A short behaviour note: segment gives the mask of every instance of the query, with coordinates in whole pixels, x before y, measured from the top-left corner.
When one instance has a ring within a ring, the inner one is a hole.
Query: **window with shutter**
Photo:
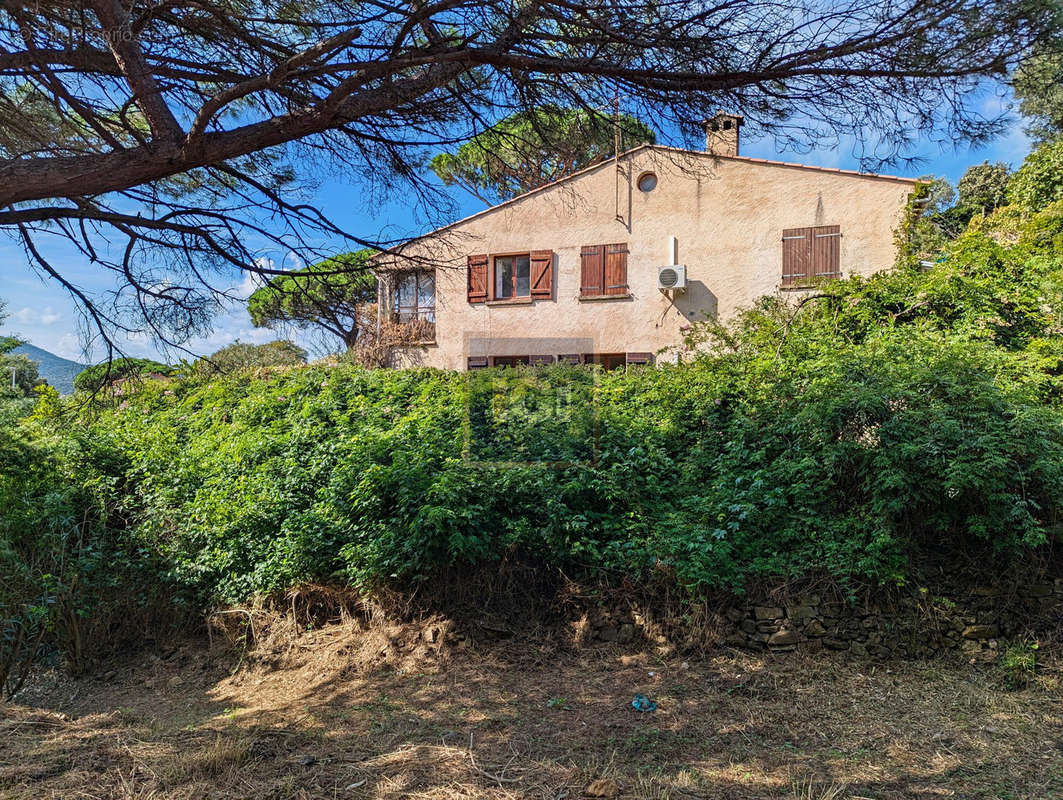
[[[653,354],[649,352],[630,352],[626,354],[626,362],[628,366],[637,365],[648,365],[653,363]]]
[[[604,245],[593,245],[581,247],[581,296],[592,296],[604,294],[604,273],[605,249]]]
[[[604,286],[603,294],[610,295],[628,295],[627,272],[627,261],[628,249],[626,243],[605,245]]]
[[[531,272],[530,293],[532,298],[548,299],[553,297],[553,266],[554,254],[552,250],[532,251],[530,258],[530,268]]]
[[[782,287],[804,287],[815,283],[840,277],[840,225],[788,229],[783,231],[782,242],[783,248]]]
[[[811,268],[811,277],[815,280],[828,280],[840,277],[840,226],[821,226],[813,229],[813,238]]]
[[[494,292],[493,299],[497,300],[512,299],[530,296],[531,276],[531,260],[529,254],[494,256]]]
[[[491,365],[495,367],[510,367],[527,366],[530,362],[530,356],[526,355],[520,355],[516,356],[495,356],[491,357]]]
[[[605,370],[612,370],[624,367],[627,362],[625,353],[592,353],[590,354],[583,354],[583,363],[600,365]]]
[[[811,228],[785,229],[782,236],[783,254],[782,285],[785,287],[805,285],[808,281],[809,266],[811,259]]]
[[[470,255],[467,259],[468,274],[467,279],[467,298],[469,303],[485,302],[487,298],[487,289],[488,255]]]
[[[626,243],[584,246],[581,250],[581,296],[588,297],[629,294],[627,271],[628,247]]]

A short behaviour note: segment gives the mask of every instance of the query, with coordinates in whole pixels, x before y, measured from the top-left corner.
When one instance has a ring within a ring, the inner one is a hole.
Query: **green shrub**
[[[1042,145],[1028,156],[1021,167],[1011,178],[1008,185],[1007,194],[1010,202],[1029,211],[1036,211],[1058,200],[1063,199],[1063,138]]]
[[[986,162],[980,165],[971,166],[957,182],[958,204],[972,214],[986,214],[1005,204],[1010,173],[1008,166],[1002,163],[990,164]]]
[[[75,377],[74,384],[75,390],[81,392],[95,392],[104,387],[117,381],[159,375],[167,376],[173,373],[173,367],[151,359],[135,358],[118,358],[111,361],[91,366],[83,370]]]
[[[284,366],[295,366],[305,364],[307,359],[307,352],[290,341],[284,340],[277,340],[259,345],[236,342],[219,350],[209,357],[195,361],[195,371],[208,376],[218,372],[226,373],[234,370]]]
[[[1027,687],[1036,674],[1038,643],[1024,641],[1010,644],[1006,647],[1001,657],[1000,665],[1004,673],[1005,684],[1011,689],[1022,689]]]
[[[854,588],[858,582],[905,583],[923,555],[974,558],[995,569],[1055,544],[1063,504],[1063,201],[1033,213],[1009,206],[973,222],[929,271],[906,269],[821,286],[801,304],[768,297],[727,324],[704,323],[690,333],[700,355],[680,366],[608,372],[571,367],[455,373],[316,366],[142,383],[115,409],[64,401],[79,425],[43,397],[32,419],[9,426],[0,439],[0,576],[0,615],[12,642],[20,624],[79,660],[69,620],[136,618],[129,608],[151,609],[162,594],[203,609],[311,581],[409,591],[434,578],[513,558],[576,578],[669,586],[695,593],[722,588],[739,591],[760,580],[822,577]]]
[[[139,635],[148,608],[161,608],[174,600],[161,577],[165,573],[152,560],[154,551],[126,530],[119,509],[129,465],[113,437],[98,429],[92,438],[66,429],[62,435],[44,425],[7,416],[0,423],[0,667],[0,697],[16,691],[35,658],[48,653],[62,657],[73,672],[82,672],[97,654],[121,641],[126,634]],[[44,393],[41,402],[52,403],[57,397]]]
[[[267,378],[237,376],[205,385],[145,386],[125,410],[103,413],[91,434],[121,442],[133,476],[124,500],[140,537],[156,546],[169,575],[207,602],[234,602],[306,581],[337,581],[368,589],[387,583],[410,587],[447,567],[472,566],[514,554],[574,573],[641,580],[663,567],[689,589],[742,588],[750,579],[826,574],[838,579],[904,580],[911,555],[922,547],[980,548],[1005,558],[1047,542],[1047,526],[1063,507],[1063,419],[1057,406],[1042,402],[1042,383],[1024,376],[1028,359],[923,325],[914,325],[843,347],[809,346],[806,336],[794,339],[800,358],[784,350],[774,368],[744,351],[682,367],[600,374],[566,369],[471,373],[365,371],[351,367],[302,369]],[[569,412],[547,403],[574,390],[580,391]]]

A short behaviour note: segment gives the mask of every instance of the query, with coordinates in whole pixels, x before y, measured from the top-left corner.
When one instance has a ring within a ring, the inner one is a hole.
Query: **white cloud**
[[[82,339],[74,333],[66,333],[55,340],[50,344],[41,344],[40,346],[44,347],[58,356],[82,363],[92,360],[85,355]]]
[[[243,303],[258,289],[265,285],[266,279],[261,275],[257,273],[249,271],[244,271],[241,277],[241,281],[231,289],[229,293],[235,297],[239,303]]]
[[[13,320],[23,325],[35,325],[50,326],[63,319],[63,314],[54,310],[52,306],[49,305],[40,310],[27,306],[20,309],[14,312],[10,315]]]

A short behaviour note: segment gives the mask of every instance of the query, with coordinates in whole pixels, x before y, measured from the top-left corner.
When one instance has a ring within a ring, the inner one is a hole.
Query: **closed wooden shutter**
[[[628,295],[627,272],[627,261],[628,249],[626,243],[605,245],[604,286],[603,294],[610,295]]]
[[[530,295],[534,298],[551,298],[553,294],[553,251],[549,250],[531,251],[530,258]]]
[[[488,367],[488,357],[469,357],[467,361],[468,369],[479,369]]]
[[[813,228],[784,229],[782,239],[783,248],[782,286],[800,286],[809,283],[812,256]]]
[[[627,365],[647,365],[653,363],[653,354],[649,352],[630,352],[626,354],[626,361]]]
[[[547,365],[555,363],[555,355],[530,355],[530,365]]]
[[[593,245],[581,247],[581,295],[585,296],[604,295],[604,273],[605,249],[604,245]]]
[[[583,364],[583,358],[582,354],[562,354],[557,357],[560,364]]]
[[[485,302],[487,299],[488,255],[470,255],[467,259],[468,274],[467,281],[467,298],[469,303]]]
[[[840,226],[821,226],[813,229],[813,238],[811,264],[811,275],[813,279],[828,280],[840,277]]]
[[[832,225],[805,228],[787,229],[783,231],[783,264],[782,287],[800,287],[823,281],[840,278],[840,226]]]

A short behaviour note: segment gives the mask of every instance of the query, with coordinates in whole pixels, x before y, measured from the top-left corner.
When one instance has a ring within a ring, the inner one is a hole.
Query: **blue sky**
[[[34,274],[19,246],[10,241],[0,241],[0,256],[6,264],[0,284],[0,299],[6,301],[9,318],[0,332],[14,334],[63,357],[85,361],[84,342],[77,308],[61,287]],[[362,187],[332,179],[319,185],[315,201],[344,228],[369,238],[386,230],[389,238],[397,234],[412,235],[435,226],[440,220],[429,220],[417,213],[400,190],[387,199],[368,195]],[[929,174],[943,176],[955,182],[971,164],[1002,161],[1017,168],[1031,147],[1021,128],[1021,120],[1012,122],[1008,132],[988,146],[974,151],[965,145],[945,149],[924,139],[917,152],[925,161],[918,169],[907,172],[913,176]],[[259,343],[279,337],[277,332],[254,328],[242,303],[237,303],[214,319],[214,331],[187,344],[195,353],[208,354],[235,340]],[[849,148],[798,154],[777,151],[771,139],[743,142],[742,155],[849,169],[860,168]],[[102,275],[71,248],[58,248],[50,254],[55,266],[92,294],[101,294],[111,288],[109,275]],[[456,189],[451,194],[455,201],[454,219],[484,208],[479,201]],[[126,354],[158,357],[157,347],[145,337],[125,342]],[[249,279],[234,275],[235,293],[245,298],[255,287]],[[1007,106],[996,97],[987,99],[984,113],[991,116]],[[297,334],[290,336],[317,353],[322,353],[322,343]],[[285,259],[285,253],[270,254],[276,262]]]

